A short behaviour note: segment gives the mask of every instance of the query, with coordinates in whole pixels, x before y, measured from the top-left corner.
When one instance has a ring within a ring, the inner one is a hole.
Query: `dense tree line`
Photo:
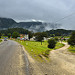
[[[62,36],[62,35],[66,36],[70,35],[73,31],[74,30],[70,30],[60,29],[56,29],[58,30],[54,30],[46,31],[48,35],[49,36],[53,36],[51,37],[56,36]]]
[[[0,30],[0,33],[5,35],[6,36],[10,33],[12,36],[13,32],[18,32],[20,34],[28,34],[30,31],[27,30],[22,28],[10,28],[6,30]]]
[[[0,28],[8,28],[14,24],[16,23],[13,19],[9,18],[1,18],[0,16]]]
[[[64,36],[62,35],[66,36],[70,35],[73,31],[74,30],[67,30],[61,29],[53,30],[42,32],[33,33],[32,31],[29,31],[25,29],[21,28],[10,28],[6,30],[0,30],[1,35],[9,36],[9,38],[11,34],[12,36],[13,32],[18,32],[20,34],[29,34],[29,40],[34,34],[34,37],[35,35],[37,40],[41,40],[42,39],[43,40],[42,36],[43,37],[48,37],[52,36],[50,37],[59,36]],[[40,37],[41,37],[41,38],[40,39]]]

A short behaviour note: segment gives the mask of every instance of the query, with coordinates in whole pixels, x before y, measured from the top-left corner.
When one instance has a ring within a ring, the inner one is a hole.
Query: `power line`
[[[55,23],[60,21],[71,16],[75,14],[75,12],[62,18],[56,21]]]

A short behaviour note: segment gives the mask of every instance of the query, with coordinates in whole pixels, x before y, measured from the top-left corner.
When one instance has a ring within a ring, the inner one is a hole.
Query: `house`
[[[29,35],[28,34],[24,34],[26,35],[24,36],[25,40],[29,40]]]

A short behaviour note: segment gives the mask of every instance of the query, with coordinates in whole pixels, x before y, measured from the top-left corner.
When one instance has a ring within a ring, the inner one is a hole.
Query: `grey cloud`
[[[17,21],[25,20],[34,19],[39,20],[43,20],[47,22],[55,22],[60,19],[67,15],[71,14],[71,13],[75,12],[75,0],[0,0],[0,16],[3,17],[7,17],[15,19]],[[71,16],[71,19],[67,18],[63,20],[58,22],[58,23],[62,24],[62,28],[70,29],[74,29],[75,25],[74,26],[74,21],[73,21],[75,18],[75,16]],[[70,25],[71,23],[71,27]]]

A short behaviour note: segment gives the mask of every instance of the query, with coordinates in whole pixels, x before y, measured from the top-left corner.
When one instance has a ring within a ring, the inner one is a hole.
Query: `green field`
[[[50,49],[47,47],[48,45],[47,41],[43,42],[41,46],[41,42],[29,41],[23,41],[17,40],[17,42],[18,42],[25,47],[25,48],[32,57],[36,59],[42,57],[39,55],[43,55],[47,56],[49,53],[49,51],[54,50],[52,49]],[[54,49],[57,49],[65,45],[62,44],[60,43],[57,43],[55,48]]]
[[[0,41],[1,42],[2,42],[1,38]]]
[[[71,46],[68,48],[70,52],[75,53],[75,45],[74,47],[72,46]]]
[[[1,36],[1,39],[7,38],[9,36]]]

